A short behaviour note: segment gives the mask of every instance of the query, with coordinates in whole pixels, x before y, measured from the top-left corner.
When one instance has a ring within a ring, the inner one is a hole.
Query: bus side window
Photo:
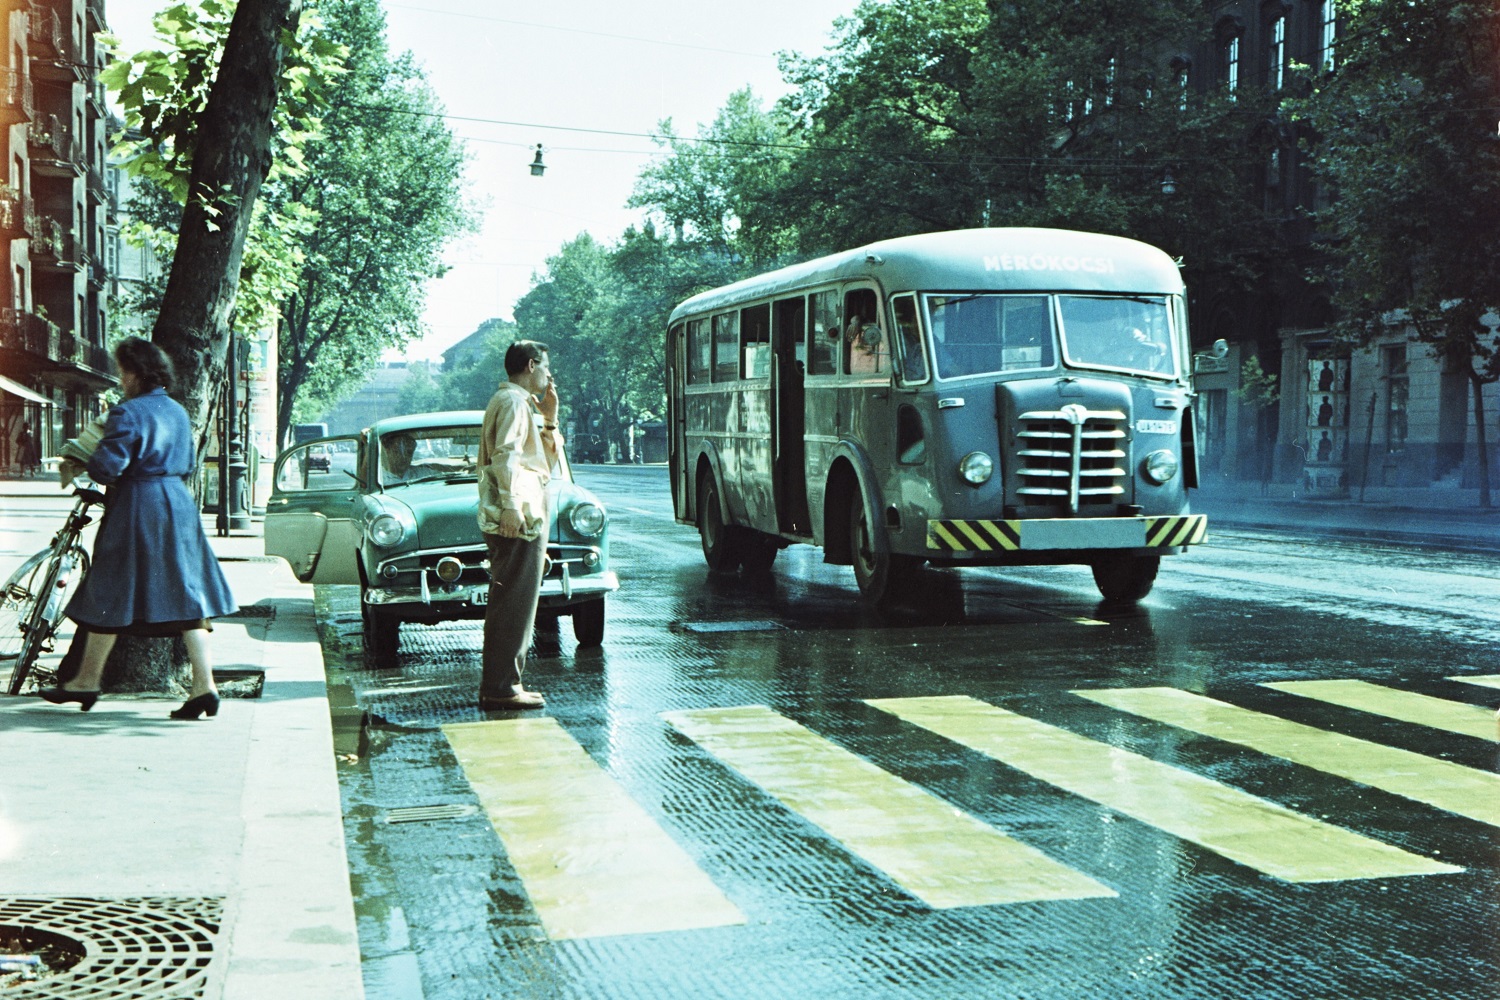
[[[769,374],[770,342],[770,304],[764,304],[743,309],[740,316],[740,322],[742,369],[739,375],[743,378],[763,378]]]
[[[877,299],[873,289],[862,288],[849,291],[845,297],[843,344],[844,370],[850,374],[865,375],[886,373],[889,369],[890,345],[879,326]]]
[[[738,312],[715,315],[712,319],[714,354],[713,382],[736,381],[739,377],[739,363]]]
[[[837,291],[815,292],[811,297],[811,308],[809,316],[808,375],[827,375],[837,373],[836,349],[840,335],[837,310]]]
[[[926,358],[921,339],[914,295],[904,295],[891,299],[892,309],[901,355],[901,376],[904,383],[918,383],[927,380]]]
[[[687,324],[688,384],[701,384],[711,381],[712,366],[711,355],[712,343],[708,335],[708,325],[705,319],[692,320]]]

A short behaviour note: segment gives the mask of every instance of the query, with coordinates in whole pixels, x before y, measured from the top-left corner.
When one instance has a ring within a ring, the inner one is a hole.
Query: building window
[[[1267,85],[1269,89],[1278,90],[1284,86],[1285,78],[1285,38],[1286,16],[1282,14],[1275,17],[1268,26],[1267,41]]]
[[[1383,349],[1384,372],[1388,387],[1388,404],[1386,408],[1386,432],[1387,452],[1394,453],[1404,451],[1408,430],[1408,406],[1409,384],[1407,352],[1406,344],[1390,346]]]
[[[1222,51],[1223,77],[1225,88],[1232,96],[1237,89],[1239,76],[1240,38],[1236,36],[1227,39],[1223,44]]]
[[[1335,0],[1322,0],[1320,8],[1319,65],[1323,72],[1331,72],[1336,68],[1335,47],[1337,36],[1336,20],[1337,16]]]

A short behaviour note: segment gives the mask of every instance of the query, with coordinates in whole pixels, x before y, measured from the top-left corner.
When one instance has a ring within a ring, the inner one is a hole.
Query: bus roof
[[[982,291],[1065,291],[1176,294],[1185,289],[1173,258],[1153,246],[1129,238],[1064,230],[1035,228],[987,228],[931,233],[896,238],[786,267],[696,295],[678,305],[668,322],[760,298],[768,298],[825,283],[862,278],[876,279],[887,293],[920,290],[967,292]]]

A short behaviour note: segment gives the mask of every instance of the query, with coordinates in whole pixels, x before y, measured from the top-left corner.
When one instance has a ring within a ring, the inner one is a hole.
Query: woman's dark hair
[[[122,372],[129,371],[137,377],[144,392],[159,387],[170,390],[175,379],[172,363],[164,351],[150,341],[134,336],[123,339],[115,346],[114,355],[117,366]]]

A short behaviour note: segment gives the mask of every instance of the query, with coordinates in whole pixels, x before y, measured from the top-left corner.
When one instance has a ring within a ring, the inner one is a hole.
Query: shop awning
[[[0,376],[0,389],[29,401],[42,404],[46,406],[55,406],[54,401],[4,376]]]

